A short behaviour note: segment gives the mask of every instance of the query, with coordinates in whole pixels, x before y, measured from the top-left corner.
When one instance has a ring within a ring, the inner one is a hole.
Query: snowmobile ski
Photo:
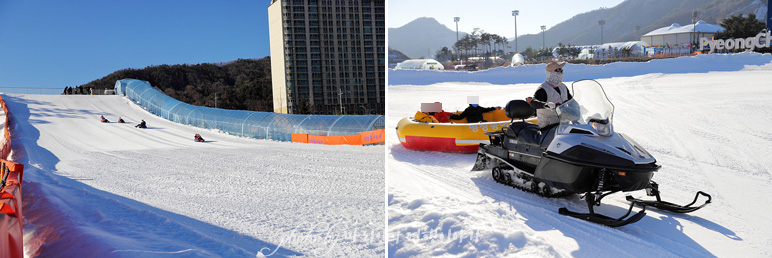
[[[632,202],[629,207],[627,213],[620,217],[615,219],[607,216],[595,213],[593,207],[596,203],[594,195],[588,194],[585,197],[589,211],[589,213],[578,213],[570,211],[566,208],[559,208],[559,214],[568,216],[587,221],[611,227],[618,227],[634,223],[642,219],[645,215],[646,206],[636,202]],[[628,217],[632,212],[634,205],[638,205],[642,207],[642,209],[632,216]],[[597,203],[599,206],[599,199]]]
[[[650,184],[650,188],[646,189],[648,196],[655,196],[657,201],[651,200],[644,200],[638,199],[628,195],[626,198],[628,201],[633,202],[639,203],[643,205],[652,207],[657,209],[675,213],[687,213],[695,211],[700,209],[710,203],[712,199],[710,195],[701,191],[698,191],[693,201],[686,205],[680,205],[665,201],[661,201],[660,193],[658,189],[658,184],[653,181]],[[700,195],[707,197],[709,199],[701,205],[697,206],[691,206],[696,203]]]

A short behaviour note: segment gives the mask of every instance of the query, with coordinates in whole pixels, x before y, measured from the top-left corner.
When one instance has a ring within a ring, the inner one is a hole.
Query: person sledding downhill
[[[120,123],[125,123],[125,122],[120,116],[117,122]]]
[[[134,127],[139,128],[147,128],[146,123],[144,120],[140,120],[142,121],[137,125]]]
[[[205,141],[204,138],[202,138],[199,134],[195,134],[194,139],[197,142],[203,142]]]
[[[100,121],[103,123],[109,123],[109,122],[103,115],[101,116],[100,117]]]

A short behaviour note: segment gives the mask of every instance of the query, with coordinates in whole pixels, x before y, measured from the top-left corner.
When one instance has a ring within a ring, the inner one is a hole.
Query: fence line
[[[27,94],[50,95],[63,95],[64,88],[54,88],[32,87],[0,87],[0,93],[17,94]],[[114,95],[114,90],[110,89],[94,89],[92,94],[70,94],[73,95]]]

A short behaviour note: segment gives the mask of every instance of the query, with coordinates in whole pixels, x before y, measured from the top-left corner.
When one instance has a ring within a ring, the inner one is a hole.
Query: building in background
[[[645,34],[641,36],[640,40],[645,42],[656,50],[657,53],[674,54],[689,54],[698,43],[699,38],[711,38],[718,32],[725,31],[720,25],[710,24],[700,20],[695,24],[691,24],[683,26],[675,23],[670,26],[657,29]]]
[[[385,0],[273,0],[268,8],[274,112],[285,113],[343,114],[385,114]]]

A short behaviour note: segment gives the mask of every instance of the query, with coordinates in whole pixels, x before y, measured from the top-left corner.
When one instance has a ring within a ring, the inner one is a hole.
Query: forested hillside
[[[241,59],[221,65],[211,64],[181,65],[164,65],[147,67],[142,69],[125,69],[114,72],[100,79],[88,83],[81,86],[97,89],[113,89],[117,80],[130,78],[148,81],[151,85],[156,87],[168,95],[183,102],[193,105],[215,107],[215,93],[218,108],[259,111],[272,111],[272,92],[270,62],[269,56],[259,59]]]

